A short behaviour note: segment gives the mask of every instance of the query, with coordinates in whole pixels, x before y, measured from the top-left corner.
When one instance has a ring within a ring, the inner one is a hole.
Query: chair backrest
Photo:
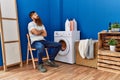
[[[31,49],[32,49],[31,44],[30,38],[29,34],[26,34],[28,42],[28,48]]]

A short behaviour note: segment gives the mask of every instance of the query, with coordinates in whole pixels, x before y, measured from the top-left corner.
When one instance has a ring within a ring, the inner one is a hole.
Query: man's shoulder
[[[30,25],[36,24],[32,21],[27,24]]]
[[[34,27],[35,25],[36,24],[32,21],[28,23],[28,29],[30,29]]]

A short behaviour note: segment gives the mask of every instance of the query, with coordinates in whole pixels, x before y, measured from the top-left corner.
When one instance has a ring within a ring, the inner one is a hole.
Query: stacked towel
[[[87,54],[88,50],[88,41],[90,40],[87,39],[85,40],[80,40],[79,45],[79,49],[78,49],[80,54],[82,58],[85,58]]]
[[[79,49],[78,49],[81,57],[85,59],[85,58],[89,59],[93,59],[94,57],[94,45],[95,41],[91,39],[88,39],[84,40],[80,40],[79,45]]]

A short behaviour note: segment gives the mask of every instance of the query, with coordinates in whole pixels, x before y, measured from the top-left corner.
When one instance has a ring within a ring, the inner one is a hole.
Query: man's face
[[[38,14],[36,13],[34,13],[31,18],[35,20],[39,18]]]

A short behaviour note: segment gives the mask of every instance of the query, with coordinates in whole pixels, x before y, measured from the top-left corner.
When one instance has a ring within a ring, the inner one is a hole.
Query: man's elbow
[[[44,37],[48,36],[46,35],[48,34],[44,34]]]

